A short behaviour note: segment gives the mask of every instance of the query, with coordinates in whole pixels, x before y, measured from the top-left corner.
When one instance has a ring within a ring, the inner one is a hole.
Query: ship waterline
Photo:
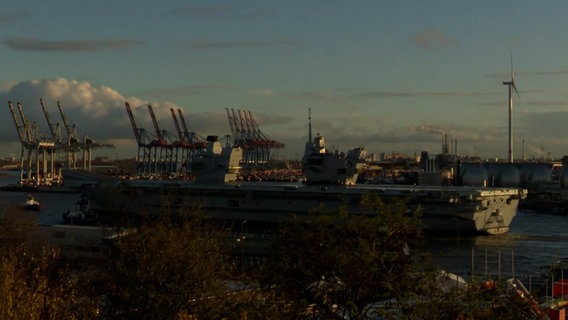
[[[270,222],[277,223],[286,221],[293,216],[306,216],[315,210],[337,212],[341,207],[353,214],[369,214],[360,205],[361,197],[367,193],[374,193],[386,201],[397,199],[407,201],[410,210],[420,210],[423,228],[427,232],[499,234],[507,232],[511,223],[517,212],[517,207],[520,199],[527,195],[524,189],[429,186],[365,185],[342,186],[326,185],[311,185],[288,183],[247,183],[201,184],[191,181],[143,180],[125,180],[112,183],[104,183],[89,191],[93,209],[105,215],[120,213],[145,214],[159,214],[179,212],[182,208],[198,207],[204,210],[213,218],[231,221]]]

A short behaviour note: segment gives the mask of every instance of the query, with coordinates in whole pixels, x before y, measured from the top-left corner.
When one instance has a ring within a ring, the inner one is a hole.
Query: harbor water
[[[480,279],[489,277],[495,280],[515,277],[520,278],[524,283],[536,286],[542,285],[549,276],[549,268],[559,262],[564,263],[568,262],[568,216],[537,212],[529,212],[519,211],[515,217],[508,233],[499,235],[462,237],[458,234],[441,236],[429,235],[426,241],[426,249],[431,253],[431,257],[444,269],[458,274],[466,279],[476,278]]]
[[[534,212],[521,212],[517,213],[508,233],[500,235],[465,236],[460,234],[428,235],[426,239],[425,248],[431,258],[441,267],[446,270],[457,274],[467,279],[474,277],[488,277],[506,279],[514,276],[535,284],[544,283],[543,273],[547,273],[546,267],[558,261],[568,262],[568,216]],[[80,198],[78,193],[55,193],[39,192],[32,195],[42,204],[42,209],[37,214],[38,222],[44,224],[56,224],[63,223],[62,213],[68,210],[74,210],[75,202]],[[0,191],[0,210],[16,206],[23,206],[28,192]],[[17,173],[11,172],[0,172],[0,185],[13,184],[17,179]]]

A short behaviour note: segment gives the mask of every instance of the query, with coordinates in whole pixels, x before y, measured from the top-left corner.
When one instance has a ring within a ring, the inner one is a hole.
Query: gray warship
[[[134,214],[138,215],[172,213],[183,208],[197,207],[206,211],[212,218],[230,222],[234,225],[274,225],[288,220],[295,216],[307,216],[316,209],[334,212],[344,209],[353,214],[369,214],[360,205],[360,199],[364,194],[373,193],[386,200],[400,199],[405,200],[411,210],[420,209],[424,232],[471,234],[499,234],[506,233],[517,212],[519,201],[527,195],[526,189],[461,186],[357,184],[357,174],[363,163],[364,148],[356,148],[345,153],[327,151],[323,136],[318,134],[313,139],[310,118],[309,135],[302,162],[302,168],[305,178],[303,182],[247,182],[239,180],[240,164],[243,151],[237,147],[223,146],[213,137],[208,139],[206,153],[195,163],[199,169],[194,180],[168,179],[118,179],[102,182],[86,191],[91,201],[91,208],[101,215]]]

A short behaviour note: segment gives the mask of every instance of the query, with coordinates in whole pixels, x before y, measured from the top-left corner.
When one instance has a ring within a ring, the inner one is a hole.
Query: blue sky
[[[521,157],[523,149],[527,158],[560,157],[568,153],[568,139],[565,134],[568,117],[568,36],[567,4],[563,1],[259,1],[31,1],[3,1],[0,12],[0,99],[5,105],[5,116],[0,118],[0,156],[19,155],[18,136],[7,106],[7,100],[21,101],[27,117],[39,124],[42,133],[49,133],[38,99],[43,98],[53,122],[61,122],[56,103],[59,99],[67,116],[82,134],[87,134],[99,142],[117,144],[115,150],[98,150],[96,154],[127,158],[136,156],[136,143],[124,106],[126,100],[132,105],[139,128],[153,129],[146,105],[152,104],[162,129],[175,132],[169,108],[182,109],[190,129],[203,136],[231,134],[225,108],[250,110],[266,136],[287,144],[278,156],[284,158],[300,158],[307,135],[307,113],[311,107],[314,130],[325,136],[329,147],[346,150],[360,145],[375,154],[398,152],[413,155],[421,151],[440,152],[442,138],[446,134],[458,141],[458,154],[507,158],[508,124],[507,87],[501,83],[511,78],[511,51],[519,96],[514,97],[513,125],[515,158]]]

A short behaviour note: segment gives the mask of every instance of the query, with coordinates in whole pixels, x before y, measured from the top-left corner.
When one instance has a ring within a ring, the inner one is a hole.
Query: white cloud
[[[252,91],[252,93],[255,96],[271,96],[275,93],[272,90],[268,89],[259,89]]]
[[[59,123],[63,134],[62,120],[56,102],[60,101],[69,123],[76,125],[79,135],[87,134],[97,142],[115,144],[117,149],[95,151],[95,155],[107,155],[123,157],[135,157],[137,146],[129,119],[124,106],[124,101],[130,103],[138,127],[153,135],[154,131],[147,105],[151,104],[161,129],[169,132],[174,137],[176,133],[170,109],[181,109],[189,130],[196,132],[199,136],[216,135],[221,137],[231,133],[225,109],[190,114],[173,102],[151,102],[135,97],[129,97],[110,87],[82,81],[55,78],[49,79],[4,83],[4,89],[0,90],[0,103],[4,103],[4,112],[0,120],[0,156],[19,153],[18,135],[7,107],[8,100],[21,102],[26,116],[30,122],[37,122],[43,135],[50,133],[38,99],[43,98],[48,112],[53,123]],[[441,139],[445,133],[459,142],[459,150],[461,154],[489,156],[504,156],[506,152],[506,127],[486,125],[480,127],[478,123],[443,122],[439,120],[425,119],[413,123],[406,114],[398,115],[377,109],[372,113],[363,113],[351,108],[334,109],[321,107],[314,111],[313,124],[314,131],[324,134],[330,146],[343,150],[357,146],[364,146],[370,152],[376,153],[396,151],[411,154],[425,150],[434,153],[441,151]],[[551,150],[555,156],[563,155],[567,143],[565,138],[558,136],[564,126],[566,115],[564,111],[540,113],[529,112],[517,114],[516,123],[518,127],[515,139],[516,155],[521,155],[521,139],[526,139],[526,152],[528,157],[538,156]],[[281,156],[295,158],[302,153],[304,141],[307,136],[307,108],[298,108],[288,113],[282,111],[253,113],[263,132],[271,138],[286,144],[286,149],[280,152]],[[266,96],[275,99],[282,96],[270,90],[261,90],[256,93],[273,94]],[[326,102],[326,96],[316,96]],[[297,94],[301,102],[304,96]]]
[[[8,101],[18,102],[22,103],[24,113],[29,123],[37,122],[42,135],[47,137],[50,131],[40,104],[40,98],[42,98],[51,121],[54,125],[58,125],[64,138],[65,132],[62,117],[57,106],[59,100],[69,125],[75,125],[80,137],[87,135],[100,143],[117,145],[117,149],[107,153],[114,155],[116,151],[123,157],[135,157],[137,147],[132,127],[124,103],[129,102],[138,129],[142,129],[149,134],[148,139],[155,139],[155,129],[148,108],[150,104],[158,122],[159,129],[167,131],[169,136],[175,139],[177,135],[171,112],[172,108],[178,117],[178,109],[182,109],[185,121],[189,130],[204,138],[208,135],[216,135],[221,137],[231,133],[226,112],[222,107],[217,111],[194,114],[187,114],[180,106],[170,102],[150,102],[134,97],[127,97],[111,87],[62,78],[23,81],[6,85],[5,89],[0,92],[0,100],[5,102],[5,116],[0,118],[0,136],[3,142],[0,146],[0,154],[9,154],[19,152],[14,147],[18,141],[18,135],[7,105]],[[289,123],[291,118],[262,114],[255,115],[256,119],[263,125]]]
[[[424,49],[429,50],[440,48],[442,48],[453,45],[458,41],[441,32],[437,30],[433,29],[429,29],[422,32],[416,36],[413,40],[415,44]]]
[[[1,154],[8,154],[17,152],[11,143],[18,141],[18,136],[14,122],[7,107],[8,101],[13,101],[15,107],[17,102],[21,102],[23,111],[29,123],[39,123],[40,131],[46,137],[49,133],[49,128],[40,104],[40,98],[43,98],[50,120],[55,125],[59,124],[60,129],[65,136],[62,117],[57,106],[59,100],[69,125],[75,125],[80,136],[87,135],[101,143],[111,143],[116,144],[118,148],[128,148],[132,154],[122,156],[135,156],[136,143],[131,125],[123,103],[129,102],[133,110],[135,120],[139,129],[143,128],[148,132],[154,133],[154,129],[147,106],[150,102],[134,97],[127,97],[115,90],[107,86],[100,86],[85,82],[60,78],[52,79],[22,81],[5,85],[5,89],[0,92],[0,100],[5,102],[5,114],[0,119],[0,136],[3,142],[2,148],[6,149],[11,146],[10,150],[0,149]],[[175,103],[151,103],[161,130],[165,130],[175,134],[170,108],[179,109]],[[200,128],[208,127],[213,132],[220,121],[213,121],[214,126],[208,126],[209,117],[200,117]],[[226,117],[225,113],[220,113],[219,117]],[[186,121],[194,117],[186,116]],[[22,123],[18,113],[18,121]]]

